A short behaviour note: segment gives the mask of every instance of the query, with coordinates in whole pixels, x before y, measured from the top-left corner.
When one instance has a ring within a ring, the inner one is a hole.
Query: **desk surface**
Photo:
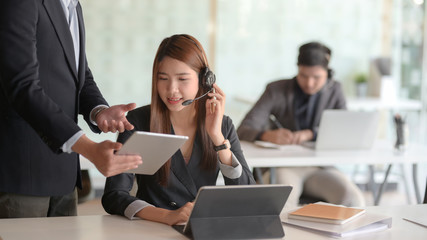
[[[63,240],[85,240],[148,239],[186,239],[185,237],[167,225],[143,220],[129,220],[121,216],[101,215],[95,215],[93,216],[63,217],[47,218],[0,219],[0,237],[4,240],[29,239],[36,240],[62,239]],[[392,228],[384,231],[373,233],[352,238],[345,238],[346,240],[351,239],[399,240],[404,239],[419,240],[426,239],[427,233],[427,228],[421,226],[402,219],[404,217],[418,216],[421,213],[427,215],[427,205],[411,205],[395,207],[367,207],[368,211],[392,216],[393,219]],[[285,239],[335,239],[287,225],[283,225],[285,233]]]
[[[406,163],[416,163],[427,162],[427,146],[419,144],[410,144],[406,150],[402,152],[395,151],[391,143],[383,142],[376,142],[371,150],[337,150],[319,151],[298,145],[283,146],[279,149],[263,148],[249,142],[242,141],[241,144],[245,158],[250,167],[279,167],[302,166],[322,166],[342,164],[383,164]]]

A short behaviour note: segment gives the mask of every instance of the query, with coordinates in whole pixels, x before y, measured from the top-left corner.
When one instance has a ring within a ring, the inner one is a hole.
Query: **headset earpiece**
[[[206,90],[210,90],[213,86],[216,80],[215,74],[207,67],[206,67],[200,71],[199,76],[199,84]]]

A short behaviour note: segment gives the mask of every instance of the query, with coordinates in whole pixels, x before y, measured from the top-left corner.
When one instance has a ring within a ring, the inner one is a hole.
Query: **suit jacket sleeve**
[[[229,117],[225,117],[222,128],[226,131],[225,138],[229,140],[231,146],[231,150],[239,162],[242,167],[242,173],[240,177],[235,179],[231,179],[224,176],[224,180],[226,185],[238,185],[255,184],[255,179],[254,181],[253,175],[248,166],[242,151],[239,139],[231,119]]]
[[[133,186],[134,178],[134,174],[128,173],[124,173],[111,177],[107,178],[105,186],[104,193],[102,197],[102,204],[104,208],[107,213],[112,214],[120,215],[124,216],[126,208],[133,202],[139,200],[137,197],[131,196],[129,192],[130,192]]]
[[[336,82],[335,88],[335,92],[337,97],[336,105],[335,103],[334,109],[347,109],[346,104],[346,100],[340,83],[338,82]]]
[[[96,106],[101,105],[108,105],[108,104],[103,97],[98,87],[94,80],[92,73],[87,64],[87,60],[86,60],[85,80],[79,97],[80,99],[79,109],[79,113],[82,114],[85,120],[93,132],[99,133],[102,131],[98,127],[92,124],[90,120],[90,113]]]
[[[247,114],[241,123],[237,130],[237,134],[241,140],[250,141],[255,141],[260,134],[265,131],[268,126],[269,116],[271,113],[275,103],[274,90],[269,83],[264,92],[260,98],[253,107]]]

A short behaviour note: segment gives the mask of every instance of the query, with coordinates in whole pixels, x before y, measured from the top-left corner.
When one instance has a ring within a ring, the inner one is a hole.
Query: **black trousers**
[[[75,190],[69,194],[61,196],[46,196],[46,197],[23,195],[10,193],[6,193],[0,192],[0,218],[19,218],[42,217],[71,216],[77,216],[77,191]]]

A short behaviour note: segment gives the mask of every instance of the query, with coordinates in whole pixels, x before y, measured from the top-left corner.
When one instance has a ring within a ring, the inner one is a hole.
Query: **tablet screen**
[[[158,170],[184,143],[189,138],[186,136],[184,136],[169,134],[154,133],[141,131],[136,131],[124,144],[120,150],[115,154],[121,155],[132,154],[136,154],[142,156],[143,164],[139,165],[138,168],[127,171],[129,173],[133,173],[151,175],[158,171]]]

